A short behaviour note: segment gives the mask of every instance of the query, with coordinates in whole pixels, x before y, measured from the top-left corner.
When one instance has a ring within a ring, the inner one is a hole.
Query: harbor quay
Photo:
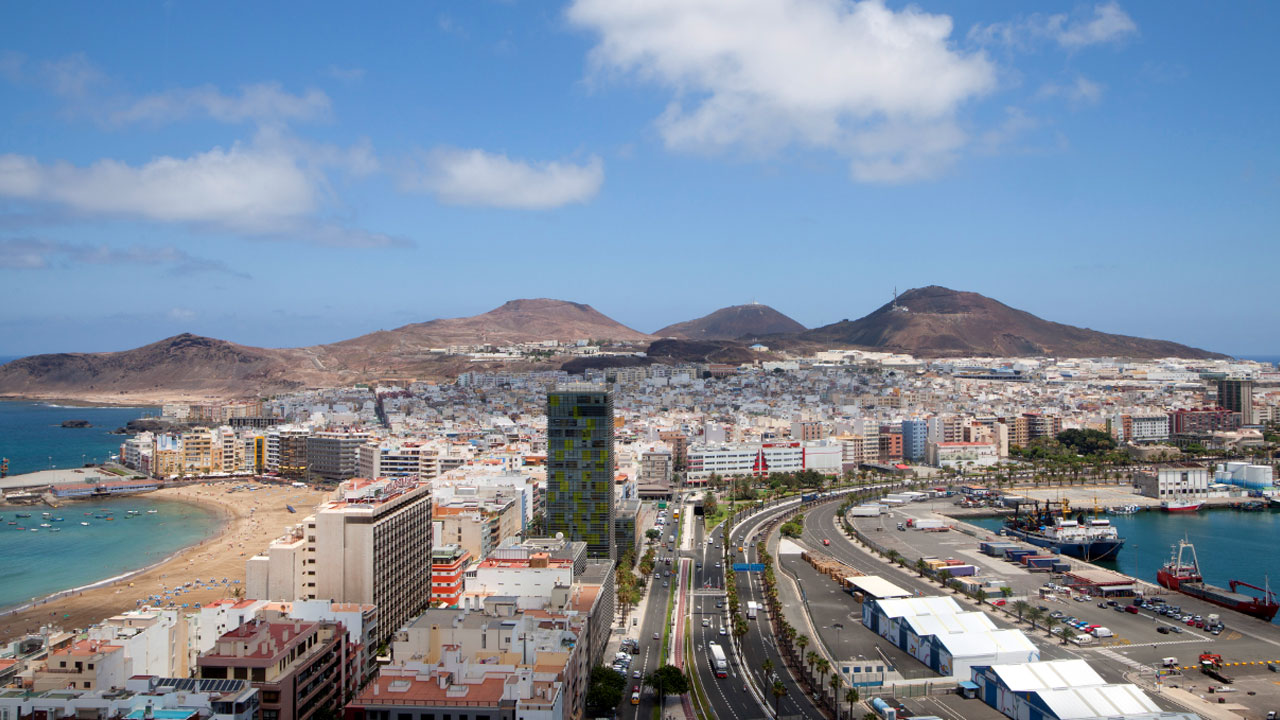
[[[879,516],[846,518],[867,543],[856,543],[870,554],[875,550],[895,552],[904,559],[905,567],[879,560],[882,576],[915,592],[922,581],[932,586],[926,594],[959,594],[914,570],[917,559],[954,561],[974,567],[973,576],[987,581],[983,609],[1028,633],[1050,659],[1061,654],[1086,659],[1103,673],[1146,688],[1158,699],[1175,699],[1180,708],[1206,716],[1261,718],[1280,707],[1280,626],[1158,586],[1152,578],[1136,578],[1061,555],[1058,562],[1070,566],[1062,572],[1032,571],[1018,563],[982,553],[981,542],[1017,541],[963,521],[954,505],[941,499],[891,508]],[[1018,621],[1015,605],[1020,599],[1056,618],[1074,618],[1109,629],[1109,636],[1077,642],[1047,634],[1042,623],[1035,631],[1027,621]],[[1129,609],[1136,597],[1161,600],[1181,608],[1182,613],[1205,618],[1216,615],[1223,626],[1218,634],[1141,607]],[[1234,681],[1229,686],[1202,673],[1199,668],[1201,654],[1221,656],[1222,671]],[[837,523],[819,532],[841,534]],[[939,523],[948,530],[919,530]],[[977,605],[976,601],[966,598],[963,603]],[[1077,497],[1089,493],[1076,488]]]

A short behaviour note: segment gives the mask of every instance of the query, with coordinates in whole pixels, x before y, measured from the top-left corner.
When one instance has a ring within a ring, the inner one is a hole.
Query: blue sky
[[[1280,186],[1275,3],[1079,3],[849,2],[845,0],[577,0],[567,4],[515,0],[396,4],[5,3],[0,22],[0,354],[126,349],[185,331],[266,347],[324,343],[421,320],[475,314],[522,296],[582,301],[643,332],[755,299],[812,326],[862,316],[906,288],[931,284],[976,291],[1049,319],[1243,354],[1280,353],[1273,331],[1280,319],[1267,269],[1276,266]]]

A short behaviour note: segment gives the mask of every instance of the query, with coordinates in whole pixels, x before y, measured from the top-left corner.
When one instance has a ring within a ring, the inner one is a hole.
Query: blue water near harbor
[[[211,536],[219,528],[220,518],[215,512],[193,504],[138,496],[67,503],[58,508],[37,506],[26,508],[6,508],[0,511],[0,608],[10,607],[58,592],[104,580],[156,563],[177,551]],[[44,511],[63,518],[62,523],[42,518]],[[111,512],[114,520],[93,517]],[[139,510],[139,514],[127,518],[127,510]],[[17,513],[30,513],[30,518],[16,518]],[[51,528],[38,527],[47,522]]]
[[[1229,581],[1235,579],[1266,588],[1269,579],[1274,579],[1273,591],[1280,591],[1280,554],[1276,554],[1276,540],[1280,535],[1280,512],[1244,512],[1225,509],[1213,509],[1179,515],[1150,510],[1126,516],[1108,516],[1126,542],[1116,559],[1099,565],[1153,583],[1160,567],[1170,558],[1173,546],[1184,537],[1195,545],[1202,574],[1208,583],[1229,588]],[[966,521],[993,531],[1003,526],[1003,518],[978,518]]]
[[[159,414],[155,407],[66,407],[44,402],[0,401],[0,457],[9,459],[9,474],[14,475],[54,468],[76,468],[84,463],[106,462],[110,456],[118,453],[120,445],[129,436],[110,434],[131,420]],[[87,420],[92,428],[62,428],[61,423],[67,420]]]

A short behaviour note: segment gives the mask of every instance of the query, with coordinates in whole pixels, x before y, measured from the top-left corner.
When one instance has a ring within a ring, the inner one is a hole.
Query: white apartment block
[[[414,477],[375,480],[354,479],[341,484],[336,499],[320,505],[315,513],[289,534],[273,542],[264,555],[255,556],[246,563],[246,594],[252,597],[284,601],[324,599],[336,602],[377,605],[380,619],[380,641],[428,604],[430,596],[431,551],[431,485]]]

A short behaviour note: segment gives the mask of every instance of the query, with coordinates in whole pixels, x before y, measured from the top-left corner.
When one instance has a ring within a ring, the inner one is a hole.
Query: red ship
[[[1237,580],[1230,581],[1230,590],[1205,583],[1201,575],[1194,546],[1186,540],[1180,540],[1170,559],[1157,573],[1158,584],[1166,588],[1199,598],[1216,605],[1268,621],[1272,620],[1280,609],[1274,594],[1267,588],[1262,588]],[[1236,592],[1239,587],[1249,588],[1263,593],[1262,597]],[[1185,550],[1190,550],[1190,563],[1183,561]]]

